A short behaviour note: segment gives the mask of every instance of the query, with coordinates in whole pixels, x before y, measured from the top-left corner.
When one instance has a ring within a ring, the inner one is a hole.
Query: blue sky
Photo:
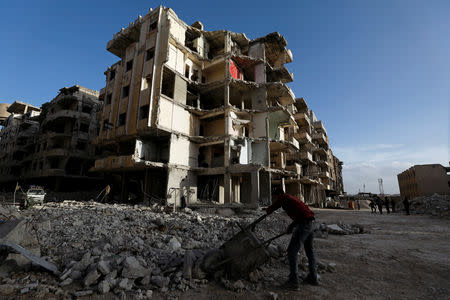
[[[145,1],[19,1],[0,2],[0,31],[2,39],[0,55],[3,59],[0,75],[0,102],[11,102],[17,99],[39,105],[52,99],[61,87],[77,84],[99,91],[104,85],[104,70],[119,59],[105,50],[106,43],[115,32],[159,4],[173,8],[180,18],[190,24],[197,20],[201,20],[207,30],[225,29],[246,33],[248,37],[255,38],[277,30],[284,35],[294,56],[294,61],[286,66],[294,75],[294,82],[290,84],[297,97],[303,96],[319,118],[325,123],[335,154],[344,161],[344,184],[347,192],[355,193],[365,184],[367,191],[378,192],[377,178],[383,178],[386,193],[398,193],[396,174],[414,164],[431,163],[448,164],[449,158],[450,38],[450,1],[385,0],[369,1],[343,0],[311,1],[167,1],[163,2]]]

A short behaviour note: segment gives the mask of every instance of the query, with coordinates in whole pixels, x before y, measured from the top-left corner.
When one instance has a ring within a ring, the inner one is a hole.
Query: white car
[[[46,194],[44,190],[42,188],[38,188],[34,187],[36,188],[30,188],[26,193],[26,198],[28,203],[33,203],[38,204],[36,203],[42,204],[44,203],[44,199]]]

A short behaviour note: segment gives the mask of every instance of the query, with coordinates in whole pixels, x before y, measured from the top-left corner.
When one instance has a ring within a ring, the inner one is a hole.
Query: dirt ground
[[[221,287],[209,286],[203,289],[190,290],[185,293],[177,295],[180,299],[256,299],[270,299],[269,291],[276,293],[279,299],[443,299],[450,299],[450,220],[436,218],[424,215],[384,214],[373,214],[367,210],[355,211],[343,210],[315,209],[317,222],[334,223],[341,222],[349,224],[362,224],[371,233],[351,235],[329,235],[328,239],[316,238],[315,243],[317,260],[327,263],[336,262],[336,272],[321,274],[321,286],[303,285],[300,291],[290,292],[280,289],[277,285],[285,281],[288,273],[287,268],[280,264],[273,269],[273,285],[266,285],[258,292],[230,292]]]

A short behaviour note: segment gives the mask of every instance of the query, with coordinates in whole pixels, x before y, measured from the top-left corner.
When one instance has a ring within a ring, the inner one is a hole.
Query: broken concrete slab
[[[339,225],[335,224],[330,224],[332,225],[327,225],[327,228],[328,232],[335,234],[345,234],[345,232]]]
[[[57,266],[35,255],[21,246],[14,243],[10,241],[1,241],[1,243],[12,248],[19,253],[28,259],[32,262],[52,272],[56,275],[59,276],[59,272]]]
[[[139,278],[143,277],[148,274],[152,272],[150,271],[152,270],[144,268],[135,257],[131,256],[125,259],[123,265],[124,266],[121,275],[126,278],[130,278],[132,279]]]

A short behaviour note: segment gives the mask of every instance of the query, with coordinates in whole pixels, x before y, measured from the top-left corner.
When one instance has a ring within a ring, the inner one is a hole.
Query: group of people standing
[[[396,211],[396,204],[393,198],[391,197],[385,197],[384,201],[378,196],[376,196],[370,200],[370,204],[369,204],[372,213],[376,213],[378,207],[379,214],[383,214],[383,205],[385,206],[386,210],[386,211],[389,215],[391,211],[391,209],[394,214]],[[409,200],[407,196],[405,196],[403,202],[406,214],[408,215],[410,214],[409,209]]]

